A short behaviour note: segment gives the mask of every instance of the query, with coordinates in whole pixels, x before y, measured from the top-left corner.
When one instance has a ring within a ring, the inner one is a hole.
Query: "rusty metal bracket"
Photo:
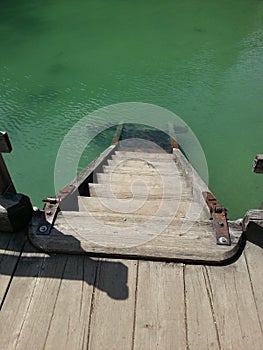
[[[46,235],[50,234],[50,232],[54,224],[57,215],[60,210],[59,204],[65,197],[71,193],[72,193],[76,186],[72,185],[67,185],[53,197],[49,197],[42,200],[45,203],[43,211],[43,215],[40,223],[38,229],[38,234],[41,235]]]
[[[231,245],[231,241],[229,231],[227,219],[227,209],[223,207],[213,195],[212,193],[208,192],[203,192],[203,195],[206,202],[210,210],[212,223],[213,223],[213,227],[215,231],[217,244],[222,245]]]

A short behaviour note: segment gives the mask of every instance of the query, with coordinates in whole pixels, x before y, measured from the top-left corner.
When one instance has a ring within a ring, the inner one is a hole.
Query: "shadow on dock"
[[[82,281],[106,293],[110,297],[117,300],[123,300],[128,298],[129,292],[127,284],[128,280],[128,267],[119,261],[112,261],[100,259],[92,259],[86,255],[52,254],[48,254],[41,252],[36,249],[27,241],[25,232],[22,232],[13,234],[0,232],[0,274],[10,276],[9,288],[12,283],[12,279],[18,277],[49,278],[54,279],[74,280]]]

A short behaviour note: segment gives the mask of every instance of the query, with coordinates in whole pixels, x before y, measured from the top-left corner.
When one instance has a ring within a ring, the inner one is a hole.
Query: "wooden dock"
[[[219,221],[219,229],[213,224],[218,222],[218,215],[224,219],[224,208],[212,197],[208,197],[215,205],[216,211],[209,213],[203,195],[208,189],[204,183],[199,182],[198,191],[193,185],[193,170],[186,165],[180,166],[185,162],[179,149],[158,156],[157,152],[150,152],[136,156],[135,149],[131,158],[130,149],[116,149],[116,143],[107,151],[106,164],[94,161],[70,186],[73,202],[64,203],[55,217],[50,209],[59,207],[50,199],[45,212],[35,211],[30,229],[17,232],[0,232],[0,320],[1,350],[75,349],[104,350],[226,350],[263,350],[263,237],[262,233],[263,215],[261,210],[249,211],[242,226],[228,222],[230,242],[218,242],[218,233],[224,233],[225,226]],[[114,241],[117,247],[98,244],[84,236],[98,228],[83,225],[83,235],[69,227],[69,221],[77,217],[77,224],[83,216],[80,209],[82,205],[89,209],[103,224],[106,232],[110,232],[110,227],[129,227],[124,248],[122,239]],[[129,238],[134,232],[134,224],[141,225],[146,216],[157,216],[156,225],[165,222],[170,213],[172,208],[174,220],[158,235],[140,245],[129,245]],[[113,197],[106,190],[111,174],[111,185],[116,199],[139,201],[144,193],[139,183],[130,191],[130,182],[139,175],[148,185],[149,190],[147,200],[136,212],[121,214],[115,211]],[[158,182],[162,176],[181,179],[179,208],[175,216],[173,207],[178,191],[178,181],[166,193]],[[190,212],[198,215],[187,234],[180,235],[182,222],[189,214],[189,203],[194,203],[194,210]],[[156,205],[161,200],[165,205],[166,212],[156,215]],[[99,200],[110,199],[111,207],[106,211]],[[51,223],[50,231],[38,229]],[[78,188],[78,195],[74,194],[73,188]],[[90,181],[95,170],[95,181]],[[179,172],[185,168],[184,176]],[[192,177],[188,177],[189,169]]]
[[[1,233],[0,238],[1,249],[0,272],[0,298],[1,302],[0,321],[1,349],[38,349],[141,350],[206,349],[261,350],[263,346],[263,295],[262,291],[263,279],[263,248],[248,242],[241,256],[234,263],[224,266],[213,266],[120,259],[105,259],[91,258],[85,255],[45,254],[33,248],[24,238],[23,234],[13,234]]]

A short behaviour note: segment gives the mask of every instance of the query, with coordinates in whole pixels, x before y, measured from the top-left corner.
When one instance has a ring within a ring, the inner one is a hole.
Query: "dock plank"
[[[261,333],[263,328],[263,295],[262,291],[263,281],[263,268],[262,270],[263,262],[263,251],[262,247],[249,242],[247,242],[245,253],[245,258],[249,275],[249,278],[254,299],[256,307],[257,315],[260,323]]]
[[[137,280],[137,261],[123,260],[118,261],[120,265],[112,265],[116,268],[111,267],[111,263],[116,263],[116,261],[107,260],[103,260],[99,268],[97,278],[96,285],[100,284],[100,288],[96,288],[93,303],[93,307],[91,317],[90,331],[88,348],[93,350],[112,349],[110,350],[131,349],[133,336],[134,311],[135,303],[135,295]],[[110,296],[102,290],[111,290]]]
[[[242,350],[251,349],[259,350],[263,348],[263,338],[256,305],[244,254],[236,262],[230,265],[221,267],[205,267],[204,278],[206,282],[208,293],[210,294],[211,306],[214,316],[214,321],[218,330],[218,335],[222,349],[238,349]],[[261,286],[262,288],[262,279]]]
[[[183,265],[179,264],[156,263],[139,261],[138,278],[135,331],[134,338],[134,350],[149,349],[153,350],[162,349],[186,349],[186,331],[184,319],[185,315],[184,290],[183,271]]]
[[[18,261],[25,242],[24,237],[24,232],[14,233],[7,233],[1,232],[0,235],[0,304],[2,305],[10,283]]]
[[[28,275],[27,277],[17,276],[11,286],[11,289],[15,289],[20,282],[21,279],[33,279],[31,296],[28,303],[26,299],[29,291],[25,290],[20,290],[20,298],[27,306],[23,316],[21,314],[21,318],[23,321],[16,342],[16,349],[36,349],[36,343],[39,348],[45,348],[46,340],[50,330],[51,321],[54,315],[54,311],[61,284],[63,273],[67,259],[66,256],[60,255],[53,255],[52,257],[44,256],[39,270],[34,279],[34,275]],[[20,274],[27,274],[29,271],[20,270]],[[12,306],[7,305],[6,312]],[[41,260],[42,259],[38,257],[37,260]],[[38,266],[38,261],[36,263]]]
[[[54,344],[58,344],[61,349],[75,350],[87,348],[89,329],[89,321],[92,304],[92,298],[94,291],[94,284],[98,263],[85,256],[67,256],[67,260],[55,306],[52,318],[50,322],[49,331],[46,338],[45,349],[54,349]]]
[[[220,343],[219,343],[217,326],[214,319],[213,311],[211,307],[211,300],[207,288],[206,280],[204,278],[205,267],[198,265],[187,265],[185,268],[185,284],[186,320],[188,350],[196,349],[209,350],[221,349]]]
[[[34,249],[31,249],[29,245],[26,245],[25,250],[20,259],[9,289],[0,313],[0,323],[1,347],[6,350],[15,348],[19,339],[24,322],[31,302],[32,302],[34,293],[38,280],[37,276],[39,275],[45,257],[45,253],[36,253]]]

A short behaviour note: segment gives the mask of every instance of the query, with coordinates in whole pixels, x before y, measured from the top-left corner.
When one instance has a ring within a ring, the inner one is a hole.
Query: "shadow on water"
[[[67,74],[69,69],[67,65],[61,62],[57,62],[52,64],[48,67],[47,73],[52,76],[55,77],[65,74]]]
[[[79,280],[87,283],[95,288],[107,293],[108,297],[118,300],[123,300],[128,298],[129,292],[127,284],[128,278],[128,268],[123,263],[116,261],[104,261],[97,259],[92,259],[86,255],[82,254],[75,255],[63,254],[43,254],[36,249],[29,243],[25,237],[25,232],[13,234],[1,232],[0,235],[0,274],[18,277],[29,277],[48,278],[70,280],[74,281]],[[72,244],[79,244],[79,241],[72,237]]]

